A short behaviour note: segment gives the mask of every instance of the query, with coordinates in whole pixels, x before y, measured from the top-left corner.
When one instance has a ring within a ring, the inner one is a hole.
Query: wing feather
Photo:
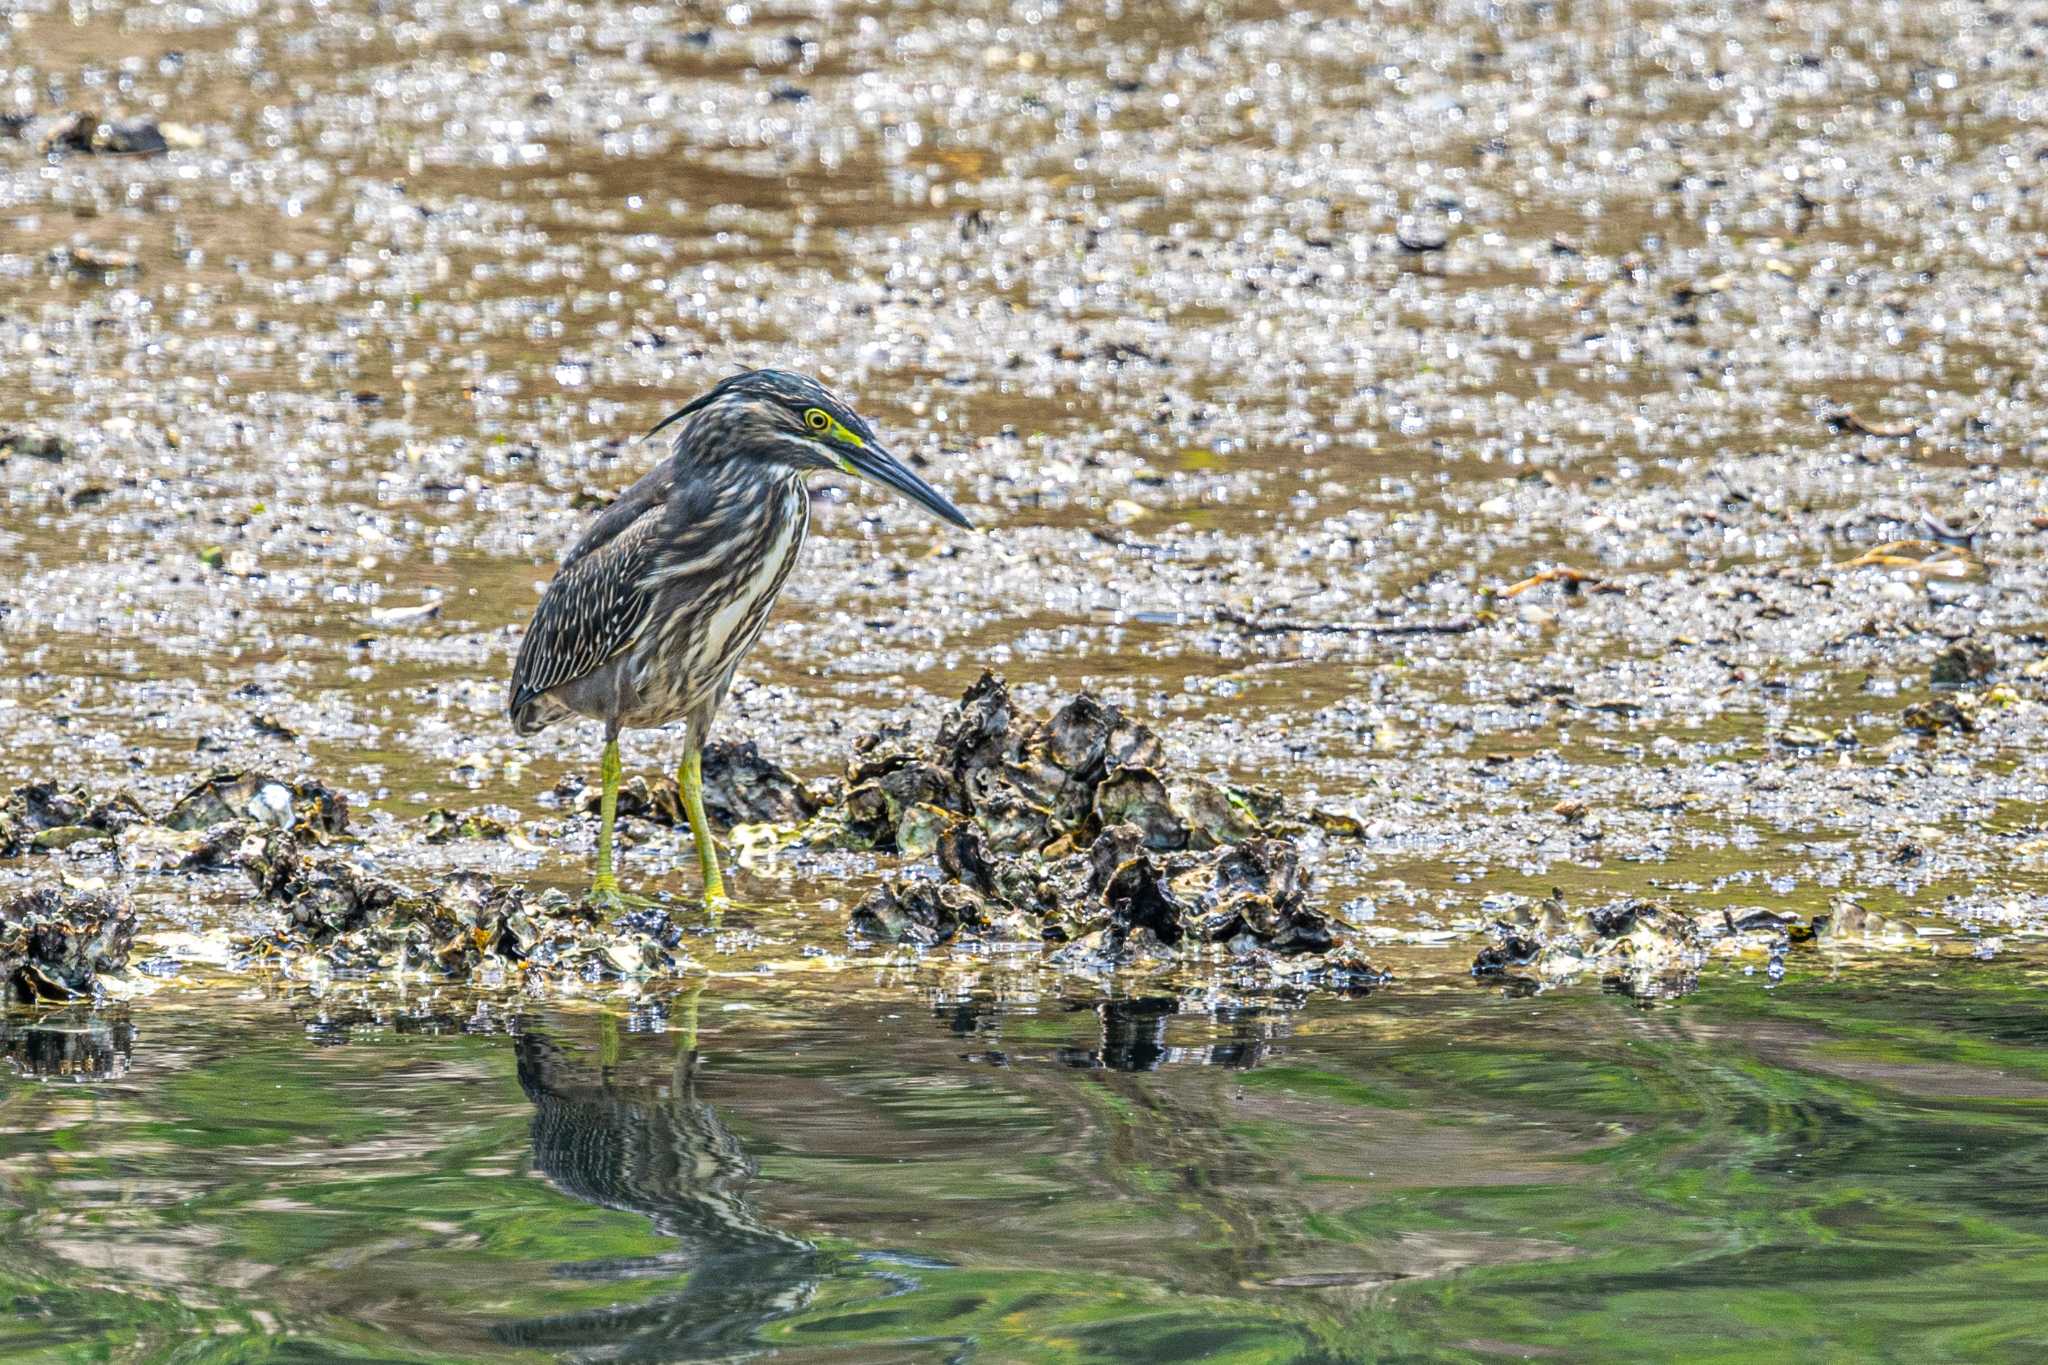
[[[592,674],[636,642],[648,626],[658,594],[640,587],[661,515],[658,508],[647,511],[595,549],[573,554],[549,585],[526,632],[514,668],[509,709],[515,720],[548,692]]]
[[[666,461],[608,507],[578,541],[547,588],[523,639],[514,669],[508,710],[522,730],[547,723],[538,714],[522,719],[550,691],[589,676],[638,643],[660,612],[703,598],[720,576],[730,571],[730,549],[722,532],[720,488],[705,484],[677,486],[674,465]]]

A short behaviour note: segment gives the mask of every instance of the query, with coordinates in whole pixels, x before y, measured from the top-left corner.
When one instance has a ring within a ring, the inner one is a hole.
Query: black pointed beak
[[[840,452],[858,473],[893,490],[942,519],[964,529],[975,530],[974,523],[950,501],[879,444],[870,443],[864,447],[856,449],[841,448]]]

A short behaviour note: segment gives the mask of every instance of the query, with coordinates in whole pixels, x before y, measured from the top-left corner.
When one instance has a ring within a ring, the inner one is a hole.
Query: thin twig
[[[1268,635],[1291,633],[1324,633],[1376,637],[1388,637],[1465,634],[1479,629],[1481,622],[1474,618],[1467,617],[1445,622],[1427,622],[1378,625],[1365,623],[1300,621],[1283,618],[1257,620],[1228,609],[1218,609],[1216,619],[1220,622],[1236,626],[1249,634]]]
[[[1941,573],[1965,573],[1977,567],[1977,562],[1960,547],[1943,545],[1920,539],[1906,539],[1878,545],[1851,559],[1840,561],[1830,567],[1847,568],[1874,566],[1919,569]],[[1915,557],[1899,553],[1903,550],[1925,551],[1924,557]]]
[[[1565,582],[1568,591],[1575,591],[1579,585],[1586,584],[1599,585],[1604,581],[1597,576],[1568,566],[1560,565],[1545,569],[1532,576],[1500,590],[1499,596],[1506,598],[1515,597],[1536,587],[1555,582]]]

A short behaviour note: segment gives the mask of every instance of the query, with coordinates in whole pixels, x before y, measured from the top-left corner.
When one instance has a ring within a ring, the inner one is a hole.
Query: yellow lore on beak
[[[859,449],[865,449],[865,443],[862,438],[834,418],[830,422],[827,434],[836,443]],[[834,458],[839,467],[849,475],[858,475],[859,471],[846,454],[834,450]]]

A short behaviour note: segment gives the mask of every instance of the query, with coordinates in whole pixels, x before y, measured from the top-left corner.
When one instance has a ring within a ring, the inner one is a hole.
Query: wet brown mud
[[[460,5],[408,13],[345,3],[323,8],[24,9],[0,41],[0,779],[122,793],[161,813],[215,766],[331,785],[384,875],[416,886],[461,873],[573,897],[587,872],[592,827],[557,791],[594,771],[596,736],[565,726],[523,742],[502,721],[503,680],[537,584],[586,518],[655,456],[632,437],[736,364],[781,363],[824,375],[993,534],[958,540],[856,487],[819,486],[815,538],[721,723],[806,784],[839,776],[856,739],[889,726],[927,734],[987,667],[1040,716],[1086,687],[1157,734],[1165,767],[1221,789],[1266,788],[1327,820],[1293,842],[1317,908],[1404,981],[1458,980],[1527,906],[1670,905],[1705,924],[1815,923],[1846,897],[1896,928],[1895,949],[1963,958],[2036,950],[2048,913],[2042,351],[2048,149],[2037,101],[2040,10],[1623,7],[1592,17],[1544,7],[1076,7],[1036,22],[972,3],[894,11],[516,6],[489,23]],[[626,865],[701,970],[896,970],[908,952],[845,936],[853,909],[906,869],[888,849],[734,847],[743,910],[716,928],[692,917],[693,861],[660,812],[669,743],[631,739],[652,817],[627,820]],[[243,873],[138,872],[96,837],[0,859],[0,895],[99,878],[132,903],[141,958],[200,975],[269,924]],[[930,957],[992,971],[982,947],[941,946]]]

